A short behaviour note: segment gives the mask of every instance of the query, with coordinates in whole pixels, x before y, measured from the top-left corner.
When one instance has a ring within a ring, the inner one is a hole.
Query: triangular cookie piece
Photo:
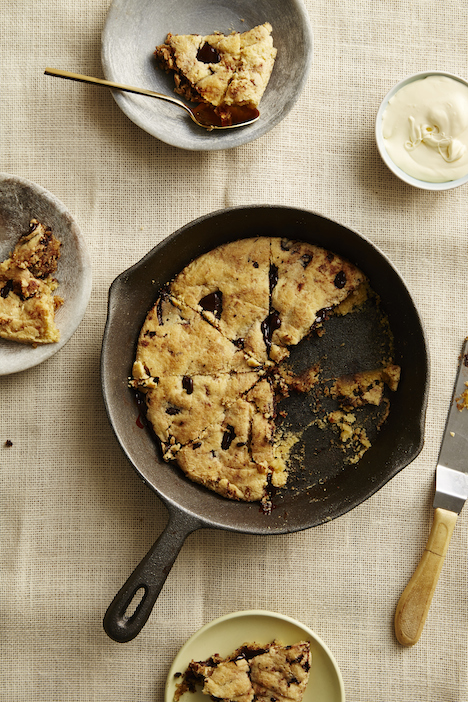
[[[245,353],[225,337],[199,314],[184,303],[163,291],[152,309],[148,314],[141,330],[138,342],[135,362],[133,366],[133,378],[143,387],[152,385],[151,381],[169,376],[188,376],[238,372],[251,372],[253,367],[260,365],[247,357]]]
[[[165,460],[172,459],[181,447],[198,438],[208,426],[223,420],[227,408],[248,391],[258,380],[257,372],[229,374],[225,373],[217,376],[205,375],[183,376],[164,376],[151,388],[145,389],[146,415],[161,443]]]
[[[340,256],[315,245],[273,237],[271,241],[271,264],[276,273],[276,283],[272,289],[271,298],[272,309],[278,316],[277,328],[272,332],[272,343],[281,346],[295,345],[308,333],[313,325],[319,323],[322,317],[340,303],[365,280],[364,274],[352,264]]]
[[[226,497],[237,500],[256,501],[266,497],[268,485],[271,483],[278,486],[284,485],[286,478],[284,463],[275,457],[273,448],[274,426],[274,396],[268,380],[262,378],[245,396],[240,398],[226,409],[222,421],[209,426],[197,440],[182,448],[177,454],[177,462],[189,478]]]
[[[268,361],[268,356],[262,326],[269,313],[269,285],[270,239],[265,236],[234,241],[220,246],[194,260],[175,278],[170,287],[171,293],[193,309],[197,310],[228,339],[263,365]]]
[[[157,47],[154,53],[159,64],[167,71],[174,71],[175,91],[190,101],[205,102],[217,107],[224,105],[249,106],[257,107],[268,83],[273,67],[276,54],[271,35],[272,27],[268,22],[244,33],[234,32],[226,36],[220,33],[204,36],[196,34],[184,35],[168,34],[164,44]]]
[[[60,243],[53,235],[50,229],[45,227],[36,220],[32,220],[29,231],[21,237],[11,256],[0,264],[0,337],[27,344],[37,345],[58,342],[61,334],[55,323],[55,311],[64,302],[61,298],[52,294],[58,286],[57,280],[53,277],[60,254]]]

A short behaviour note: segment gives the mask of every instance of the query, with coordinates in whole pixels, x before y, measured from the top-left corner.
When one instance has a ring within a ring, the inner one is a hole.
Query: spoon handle
[[[46,68],[43,74],[90,84],[102,86],[115,89],[161,99],[177,105],[189,111],[190,111],[184,103],[179,100],[168,95],[145,89],[131,86],[84,75],[62,70],[51,68]]]

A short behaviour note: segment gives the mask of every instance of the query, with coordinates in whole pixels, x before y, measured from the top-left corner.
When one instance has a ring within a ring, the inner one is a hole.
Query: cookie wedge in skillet
[[[190,479],[203,485],[225,497],[236,500],[258,501],[265,497],[270,483],[279,487],[286,483],[285,463],[274,455],[274,400],[273,391],[268,380],[262,379],[244,396],[239,398],[227,408],[221,421],[209,426],[196,441],[181,448],[177,454],[177,463]]]
[[[276,283],[272,288],[271,305],[277,314],[281,323],[272,333],[272,343],[281,346],[295,345],[307,335],[313,325],[320,321],[321,316],[336,307],[366,279],[363,273],[352,264],[341,257],[320,247],[306,243],[276,238],[271,238],[271,268],[275,271]]]
[[[255,372],[245,373],[223,373],[218,375],[162,376],[154,386],[144,388],[147,409],[146,414],[147,418],[161,442],[164,456],[173,457],[180,447],[196,440],[208,426],[222,422],[227,408],[251,389],[258,380],[258,376]]]
[[[241,372],[252,372],[252,363],[243,351],[236,346],[198,313],[184,303],[163,291],[152,310],[148,314],[140,333],[135,361],[133,368],[133,378],[143,387],[155,379],[171,376],[215,375],[220,373]]]
[[[175,278],[170,287],[171,294],[193,309],[198,311],[227,338],[261,364],[267,363],[268,359],[262,328],[262,324],[268,315],[270,302],[269,289],[270,239],[265,237],[238,240],[222,245],[196,259],[190,264]]]

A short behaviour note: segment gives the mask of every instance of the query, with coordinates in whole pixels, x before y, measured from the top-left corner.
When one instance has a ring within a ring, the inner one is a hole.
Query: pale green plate
[[[176,685],[182,679],[175,674],[184,672],[191,660],[204,660],[216,653],[227,656],[244,643],[254,641],[262,645],[276,639],[285,645],[290,645],[302,640],[307,640],[311,643],[312,661],[309,681],[304,697],[304,702],[345,702],[345,697],[343,680],[335,659],[323,641],[310,629],[292,618],[279,614],[262,610],[250,610],[228,614],[205,625],[186,642],[175,658],[168,675],[165,692],[165,702],[173,702]],[[198,689],[195,693],[188,692],[183,695],[181,702],[206,702],[210,699]]]

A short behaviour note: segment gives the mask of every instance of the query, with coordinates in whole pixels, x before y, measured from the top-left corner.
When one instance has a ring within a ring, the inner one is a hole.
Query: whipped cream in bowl
[[[394,86],[385,97],[378,111],[376,122],[376,141],[381,157],[391,171],[402,180],[416,187],[428,190],[444,190],[457,187],[468,182],[468,81],[450,73],[438,71],[431,71],[411,75]]]

